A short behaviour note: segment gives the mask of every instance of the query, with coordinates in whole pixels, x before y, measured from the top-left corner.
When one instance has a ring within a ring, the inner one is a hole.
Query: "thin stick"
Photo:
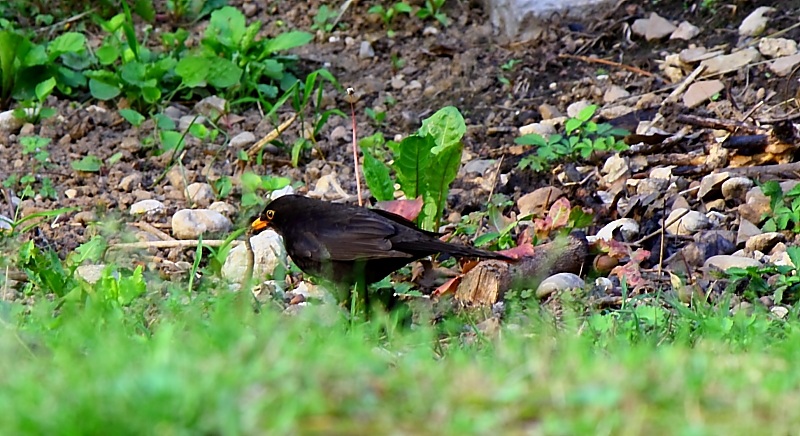
[[[150,241],[130,243],[122,243],[111,245],[108,249],[135,249],[158,248],[195,248],[202,242],[198,240],[167,240],[165,241]],[[202,244],[209,247],[218,247],[223,246],[226,242],[230,242],[233,247],[243,243],[243,241],[208,240],[203,240]]]
[[[580,60],[589,63],[597,63],[610,66],[614,66],[643,76],[650,77],[655,77],[654,74],[642,69],[632,66],[600,58],[591,58],[586,56],[578,55],[563,54],[559,54],[558,57],[563,58]]]
[[[355,111],[355,101],[354,97],[349,99],[351,106],[352,132],[352,144],[353,154],[354,170],[356,182],[358,201],[359,206],[363,206],[363,202],[360,179],[357,140],[357,131]],[[347,88],[347,94],[352,97],[355,92],[353,88]]]

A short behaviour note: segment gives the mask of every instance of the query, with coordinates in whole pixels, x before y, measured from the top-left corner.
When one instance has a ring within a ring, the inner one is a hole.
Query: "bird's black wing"
[[[395,250],[390,239],[398,232],[397,225],[379,216],[374,215],[371,211],[365,209],[361,210],[354,210],[353,213],[334,221],[329,219],[317,226],[312,235],[308,234],[306,238],[309,243],[323,250],[307,250],[308,252],[315,251],[322,257],[318,260],[345,261],[368,259],[411,257],[408,253]]]

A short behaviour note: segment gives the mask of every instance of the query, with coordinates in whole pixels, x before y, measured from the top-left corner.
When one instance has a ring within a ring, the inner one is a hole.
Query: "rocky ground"
[[[375,15],[366,14],[370,2],[355,2],[342,17],[342,26],[329,33],[318,31],[314,42],[297,50],[303,72],[327,67],[344,87],[354,87],[359,138],[382,132],[388,139],[413,133],[427,116],[445,106],[456,106],[466,118],[464,165],[448,201],[452,224],[471,212],[484,209],[492,192],[507,195],[513,204],[503,211],[508,218],[537,212],[542,216],[560,197],[592,214],[586,265],[536,293],[540,297],[599,278],[592,295],[603,305],[619,305],[625,280],[628,294],[672,290],[683,298],[712,295],[718,287],[708,274],[712,267],[791,264],[790,254],[800,220],[789,217],[774,229],[764,226],[772,207],[758,185],[773,178],[783,182],[784,193],[794,187],[796,146],[797,78],[800,3],[787,1],[768,12],[757,7],[773,2],[749,2],[701,7],[700,2],[627,2],[584,20],[551,20],[538,39],[519,43],[496,35],[480,5],[456,0],[444,7],[451,24],[402,16],[395,20],[393,38]],[[76,103],[51,97],[47,104],[58,109],[57,117],[0,132],[0,178],[33,173],[53,179],[56,197],[20,199],[12,189],[3,189],[0,213],[12,220],[55,208],[76,208],[44,223],[25,235],[65,256],[94,234],[104,234],[114,244],[143,240],[150,248],[115,250],[125,262],[141,262],[165,273],[186,274],[196,248],[168,241],[196,239],[202,229],[190,209],[210,209],[211,238],[245,226],[259,206],[241,207],[238,179],[244,169],[291,178],[297,190],[333,201],[352,200],[355,192],[350,155],[351,119],[333,115],[293,168],[289,149],[304,128],[297,120],[265,148],[261,161],[239,162],[237,155],[276,128],[254,107],[226,115],[222,134],[212,141],[189,140],[185,153],[156,155],[152,150],[153,120],[134,128],[117,114],[116,107],[91,100]],[[588,159],[566,161],[540,172],[518,168],[519,161],[535,149],[514,144],[520,134],[563,132],[564,116],[572,117],[589,104],[599,105],[598,117],[638,133],[627,138],[632,149],[619,154],[595,153]],[[321,2],[234,2],[252,20],[263,20],[266,35],[293,28],[309,30]],[[20,137],[34,135],[50,139],[46,165],[21,152]],[[171,102],[164,112],[180,123],[205,111],[193,102]],[[118,159],[95,172],[76,171],[69,164],[92,153],[105,162],[118,153]],[[342,92],[330,87],[317,110],[339,109],[349,115],[350,106]],[[233,192],[222,198],[211,186],[224,175],[233,180]],[[368,118],[366,109],[386,114],[381,122]],[[280,110],[280,121],[287,121],[293,114],[289,106]],[[760,302],[773,307],[776,298],[765,292]],[[513,234],[524,234],[525,224]]]

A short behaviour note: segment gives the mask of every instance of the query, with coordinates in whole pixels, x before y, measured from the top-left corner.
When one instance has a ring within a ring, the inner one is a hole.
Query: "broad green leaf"
[[[120,69],[120,77],[129,84],[139,87],[147,86],[147,78],[145,65],[137,61],[133,61],[123,65]]]
[[[143,99],[148,103],[155,103],[159,101],[161,97],[161,90],[154,86],[146,86],[141,89]]]
[[[146,291],[146,283],[143,278],[143,268],[140,264],[130,276],[123,276],[118,279],[118,302],[123,305],[127,305]]]
[[[95,51],[96,56],[101,65],[109,65],[115,62],[119,58],[120,54],[118,47],[116,45],[109,43],[104,44]]]
[[[21,44],[24,38],[21,36],[11,31],[0,31],[0,77],[3,79],[0,82],[0,97],[5,97],[9,95],[13,87],[14,79],[16,72],[14,66],[18,53],[17,49]]]
[[[222,58],[217,58],[211,64],[208,72],[207,79],[209,84],[217,88],[227,88],[236,84],[239,83],[243,72],[241,68],[240,68],[230,61]]]
[[[156,13],[153,0],[135,0],[133,7],[134,12],[138,15],[145,21],[151,23],[155,20]]]
[[[56,82],[55,78],[50,78],[37,84],[35,90],[36,99],[43,103],[53,90],[55,88]]]
[[[447,147],[437,155],[434,156],[430,171],[425,172],[423,196],[425,204],[420,222],[423,228],[430,230],[436,230],[445,207],[450,185],[457,175],[462,154],[462,147],[460,141],[457,144]],[[434,210],[430,205],[436,206]]]
[[[244,15],[237,9],[230,6],[226,6],[212,13],[205,35],[206,37],[223,45],[229,48],[238,48],[246,30]]]
[[[145,117],[138,112],[132,109],[125,108],[119,110],[120,115],[133,126],[137,127],[145,121]]]
[[[55,59],[59,56],[65,53],[74,53],[82,51],[84,49],[86,40],[85,36],[81,33],[73,32],[69,32],[61,35],[54,40],[48,45],[47,50],[51,61]]]
[[[266,56],[278,51],[286,50],[304,45],[312,41],[314,37],[311,33],[300,31],[289,31],[281,34],[271,39],[266,40],[263,46],[261,56]]]
[[[432,150],[435,155],[445,148],[452,146],[456,144],[460,144],[461,139],[466,131],[466,126],[463,117],[456,107],[448,106],[441,109],[423,121],[419,133],[420,136],[431,135],[435,141],[435,148]]]
[[[394,185],[390,175],[390,171],[389,167],[375,157],[366,149],[362,147],[363,155],[363,170],[365,181],[373,196],[379,201],[386,201],[394,199]]]
[[[538,147],[546,147],[548,144],[546,140],[539,134],[531,133],[515,138],[514,143],[520,145],[534,145]]]
[[[121,92],[120,88],[114,85],[106,83],[96,79],[90,79],[89,84],[90,91],[92,96],[100,100],[109,100],[114,98],[118,96]]]
[[[70,257],[71,262],[77,267],[87,260],[93,261],[95,262],[100,260],[107,247],[107,243],[104,237],[98,236],[94,236],[88,241],[82,244],[75,249],[75,255]]]
[[[182,58],[175,67],[176,74],[181,78],[184,85],[188,87],[204,87],[206,84],[206,79],[209,73],[211,62],[209,58],[203,56],[193,55]]]
[[[597,105],[589,105],[583,109],[579,112],[576,118],[581,121],[584,122],[589,121],[597,110]]]
[[[102,165],[102,161],[98,157],[94,155],[88,155],[79,161],[73,161],[70,166],[77,171],[90,172],[95,172],[99,171]]]
[[[413,135],[406,138],[399,144],[397,152],[397,157],[393,165],[400,185],[401,189],[408,198],[416,198],[422,194],[424,187],[424,180],[432,159],[432,155],[431,150],[436,144],[431,136],[425,136]]]
[[[184,135],[179,132],[166,130],[168,131],[161,131],[159,137],[160,135],[162,149],[166,151],[178,149],[178,148],[182,147]]]

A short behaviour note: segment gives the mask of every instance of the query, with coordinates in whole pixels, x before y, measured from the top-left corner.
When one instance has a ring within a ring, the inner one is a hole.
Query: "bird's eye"
[[[274,210],[268,210],[266,213],[266,215],[267,219],[271,220],[273,219],[275,214]]]

